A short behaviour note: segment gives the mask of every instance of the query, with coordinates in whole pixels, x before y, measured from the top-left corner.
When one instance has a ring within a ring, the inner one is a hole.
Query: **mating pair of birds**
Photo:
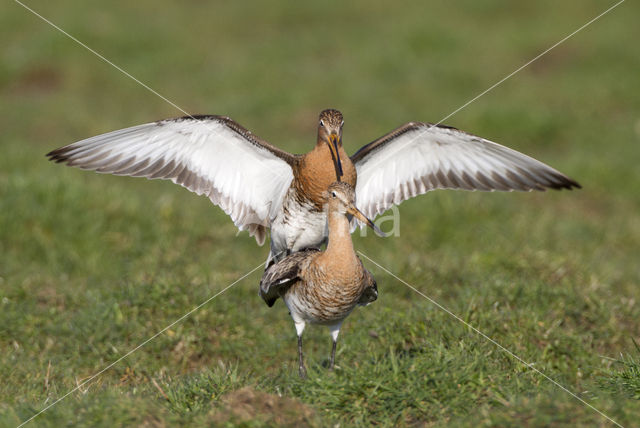
[[[52,151],[48,155],[51,160],[98,172],[170,180],[200,195],[206,195],[226,212],[240,230],[247,230],[261,246],[270,227],[270,250],[259,293],[270,307],[280,296],[284,300],[296,325],[300,375],[305,376],[301,336],[307,322],[330,326],[333,341],[331,367],[334,363],[336,343],[341,323],[358,304],[368,304],[377,298],[376,284],[354,252],[350,236],[356,222],[375,228],[371,220],[395,204],[437,188],[491,191],[524,191],[581,187],[578,183],[552,168],[519,152],[451,127],[414,122],[408,123],[364,146],[349,158],[342,145],[343,116],[338,110],[328,109],[320,113],[316,146],[304,155],[289,154],[259,138],[226,116],[190,116],[153,122],[100,135]],[[326,252],[318,251],[328,239]]]

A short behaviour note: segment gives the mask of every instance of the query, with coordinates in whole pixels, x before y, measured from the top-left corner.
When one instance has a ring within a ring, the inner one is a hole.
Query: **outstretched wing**
[[[261,140],[228,117],[214,116],[188,116],[135,126],[89,138],[55,150],[46,155],[52,160],[72,166],[104,173],[161,179],[168,179],[183,186],[199,195],[205,195],[228,214],[240,230],[249,230],[261,246],[265,239],[265,230],[278,211],[293,177],[292,165],[295,157]]]
[[[308,264],[308,258],[314,254],[319,253],[319,249],[310,248],[289,255],[268,267],[261,278],[259,294],[270,308],[275,302],[294,282],[298,280],[302,268]]]
[[[392,206],[412,197],[440,188],[491,191],[524,191],[581,187],[578,183],[552,168],[528,156],[493,142],[450,127],[413,122],[401,127],[363,147],[351,157],[357,171],[356,195],[358,208],[372,219]]]

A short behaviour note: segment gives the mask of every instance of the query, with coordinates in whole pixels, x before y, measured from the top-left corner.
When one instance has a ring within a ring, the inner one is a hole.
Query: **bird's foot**
[[[303,366],[305,365],[300,365],[299,368],[299,374],[301,379],[306,379],[307,377],[307,372],[305,367]]]

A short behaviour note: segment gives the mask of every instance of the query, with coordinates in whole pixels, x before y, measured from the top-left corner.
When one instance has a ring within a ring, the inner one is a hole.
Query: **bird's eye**
[[[320,119],[319,125],[322,127],[324,127],[324,122],[321,120]]]
[[[335,199],[336,195],[336,194],[333,190],[331,193],[332,197],[334,197]]]

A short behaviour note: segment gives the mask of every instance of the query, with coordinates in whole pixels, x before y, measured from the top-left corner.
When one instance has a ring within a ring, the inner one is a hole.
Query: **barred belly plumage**
[[[315,324],[328,325],[332,325],[345,319],[353,310],[356,306],[357,302],[357,297],[361,294],[361,290],[348,290],[351,292],[344,293],[345,289],[338,287],[324,287],[320,286],[312,287],[302,282],[297,282],[284,297],[285,302],[290,312],[293,319]]]

